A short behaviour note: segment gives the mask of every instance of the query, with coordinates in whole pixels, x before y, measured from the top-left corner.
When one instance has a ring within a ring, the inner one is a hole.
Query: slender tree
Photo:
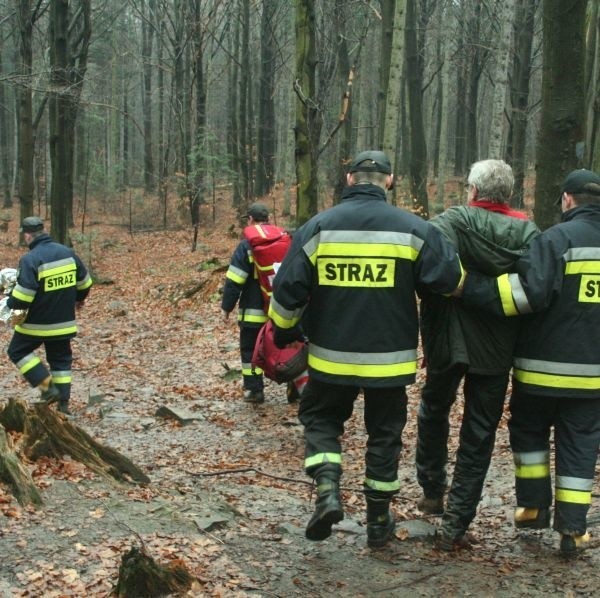
[[[543,11],[543,57],[542,106],[540,130],[538,141],[536,166],[535,221],[543,229],[557,222],[558,212],[555,204],[563,177],[571,170],[582,165],[582,153],[577,154],[583,140],[584,97],[584,55],[585,49],[584,36],[586,0],[572,0],[566,3],[562,0],[544,0]]]

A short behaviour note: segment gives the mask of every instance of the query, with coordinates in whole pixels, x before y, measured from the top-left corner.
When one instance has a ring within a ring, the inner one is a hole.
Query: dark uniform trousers
[[[255,345],[261,327],[240,326],[240,354],[242,363],[243,383],[244,390],[259,391],[263,390],[264,385],[262,373],[258,374],[252,373],[251,364]]]
[[[488,375],[465,373],[464,367],[456,367],[444,373],[429,373],[423,390],[418,415],[418,431],[416,455],[417,478],[426,496],[432,498],[443,497],[447,483],[446,469],[448,457],[449,415],[459,385],[464,376],[464,392],[465,402],[456,461],[443,521],[444,532],[456,538],[464,533],[475,516],[494,447],[497,427],[502,415],[508,382],[508,374]]]
[[[518,506],[535,508],[550,508],[552,501],[552,492],[549,457],[550,453],[550,431],[554,426],[555,468],[555,508],[553,528],[561,533],[581,535],[586,532],[586,517],[591,501],[591,493],[600,442],[600,399],[562,398],[532,395],[515,388],[510,401],[511,418],[509,422],[510,443],[515,458],[516,472],[515,486]]]
[[[20,370],[22,374],[32,387],[37,386],[51,374],[54,382],[61,395],[61,400],[69,402],[71,390],[71,380],[72,352],[70,339],[51,339],[25,335],[15,331],[7,350],[9,358]],[[44,344],[46,358],[51,371],[49,372],[39,359],[33,355],[34,351]]]
[[[402,446],[401,436],[407,420],[407,397],[404,386],[388,388],[364,388],[364,416],[365,426],[368,436],[366,452],[366,479],[381,483],[384,488],[388,484],[396,484],[398,479],[398,462]],[[327,453],[341,456],[337,470],[342,473],[340,437],[344,434],[344,425],[353,413],[354,402],[361,390],[360,387],[349,385],[337,385],[310,379],[303,392],[299,408],[299,418],[304,427],[307,462],[313,456]],[[379,490],[365,486],[365,495],[390,497],[399,490]],[[315,478],[323,464],[305,467],[307,474]],[[331,464],[326,464],[325,468],[331,470]]]

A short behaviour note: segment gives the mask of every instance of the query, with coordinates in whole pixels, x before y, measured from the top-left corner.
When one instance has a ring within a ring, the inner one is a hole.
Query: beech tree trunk
[[[540,130],[538,141],[536,170],[535,221],[543,230],[558,221],[559,215],[556,203],[562,181],[569,171],[582,166],[581,159],[578,155],[578,145],[583,143],[584,95],[584,59],[585,45],[584,38],[585,16],[587,2],[583,0],[573,0],[567,3],[562,0],[543,0],[543,55],[542,106]]]

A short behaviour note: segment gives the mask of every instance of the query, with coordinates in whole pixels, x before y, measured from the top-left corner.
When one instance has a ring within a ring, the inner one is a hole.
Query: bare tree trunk
[[[240,89],[239,100],[240,150],[240,166],[241,182],[243,195],[246,205],[250,204],[252,187],[250,177],[251,146],[250,123],[251,92],[250,79],[250,11],[249,0],[242,0],[241,47]]]
[[[381,28],[380,53],[379,76],[378,110],[379,114],[378,141],[378,147],[384,149],[384,133],[386,129],[386,118],[388,102],[388,92],[390,81],[390,71],[394,32],[395,12],[398,7],[402,13],[402,30],[404,27],[404,10],[405,0],[399,0],[400,8],[396,4],[396,0],[380,0],[381,10],[381,19],[382,23]],[[403,37],[399,44],[403,47],[404,42]],[[390,154],[390,160],[393,160],[394,154]],[[401,78],[401,74],[397,76]]]
[[[317,70],[315,40],[315,9],[314,0],[296,0],[296,78],[295,82],[296,100],[295,152],[296,160],[297,198],[297,216],[298,224],[302,224],[318,212],[318,175],[317,154],[320,130],[316,100],[316,78],[315,74]]]
[[[534,30],[534,19],[539,0],[519,0],[515,20],[515,50],[512,77],[511,100],[512,115],[506,159],[512,166],[515,181],[512,204],[517,207],[523,207],[524,191],[524,183],[526,171],[526,153],[527,131],[529,115],[529,93],[531,74],[531,59]]]
[[[34,160],[34,140],[31,80],[32,72],[32,37],[33,27],[37,15],[32,13],[32,0],[16,0],[16,16],[19,35],[18,39],[19,51],[19,66],[18,70],[22,83],[17,89],[18,135],[18,195],[20,203],[20,218],[33,214],[34,176],[33,164]]]
[[[383,150],[393,163],[396,154],[398,140],[399,120],[401,111],[400,106],[404,57],[405,29],[407,25],[406,16],[407,0],[396,0],[393,19],[391,52],[389,62],[389,78],[386,97],[384,127],[382,136]],[[396,170],[394,164],[392,170]]]
[[[156,0],[149,0],[147,6],[145,0],[142,0],[141,4],[142,20],[141,24],[142,28],[142,52],[143,68],[142,72],[143,84],[142,103],[144,135],[144,187],[146,192],[151,192],[155,187],[155,180],[153,150],[152,107],[152,73],[153,69],[152,60],[154,33],[154,27],[152,21],[156,12]]]
[[[230,76],[229,87],[231,91],[229,98],[228,115],[228,146],[230,158],[230,164],[233,175],[233,183],[232,202],[234,207],[239,210],[243,202],[243,196],[241,182],[240,162],[241,158],[240,153],[240,132],[241,128],[239,122],[239,93],[240,87],[239,83],[240,73],[239,65],[240,51],[240,29],[241,27],[239,19],[235,19],[235,23],[231,40],[231,54],[234,58],[230,64]]]
[[[91,35],[91,0],[80,0],[79,7],[70,22],[69,0],[52,0],[50,14],[50,60],[51,70],[50,79],[53,89],[49,99],[50,152],[52,171],[51,196],[50,196],[52,211],[51,217],[53,237],[62,243],[68,242],[68,229],[73,221],[72,209],[73,205],[73,143],[78,106],[86,70],[89,42]]]
[[[269,193],[274,185],[274,166],[276,138],[275,105],[274,101],[275,91],[275,69],[276,47],[277,41],[275,37],[275,18],[277,6],[275,0],[263,0],[261,24],[261,70],[259,92],[259,124],[257,128],[257,163],[255,193],[259,196]]]
[[[425,218],[429,218],[429,211],[427,191],[427,152],[422,110],[423,97],[422,92],[422,62],[419,43],[417,37],[417,29],[419,25],[424,36],[423,18],[417,23],[417,0],[406,0],[406,56],[409,114],[410,138],[410,159],[409,163],[411,196],[418,214]]]
[[[544,0],[543,15],[543,55],[542,110],[537,152],[535,204],[535,220],[540,228],[547,228],[558,220],[558,211],[555,204],[563,178],[570,170],[582,166],[577,154],[578,145],[583,139],[584,97],[584,56],[585,48],[584,35],[586,0],[576,0],[566,3],[561,0]]]
[[[488,158],[497,159],[502,159],[505,140],[505,132],[507,128],[505,122],[505,111],[508,82],[508,76],[509,58],[511,54],[513,25],[515,17],[515,0],[504,0],[500,6],[499,15],[500,37],[498,47],[495,53],[496,59],[496,64],[494,80],[494,92],[490,130],[490,138],[488,150]]]
[[[2,196],[2,207],[8,209],[12,207],[12,200],[10,188],[9,142],[8,109],[4,83],[0,82],[0,158],[1,188],[0,193]],[[4,72],[3,64],[2,49],[3,30],[0,26],[0,80]]]

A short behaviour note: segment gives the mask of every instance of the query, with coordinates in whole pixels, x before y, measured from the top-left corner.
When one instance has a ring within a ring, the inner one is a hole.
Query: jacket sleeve
[[[314,272],[313,264],[311,260],[312,250],[316,251],[318,236],[307,240],[301,227],[295,235],[291,247],[283,261],[274,279],[273,288],[269,311],[269,316],[273,321],[276,327],[284,329],[291,329],[298,325],[309,299],[310,290]]]
[[[234,252],[228,269],[226,275],[221,306],[224,311],[228,313],[234,309],[239,299],[243,289],[248,279],[253,273],[253,266],[250,256],[250,247],[247,241],[244,240],[239,243]]]
[[[451,242],[446,239],[439,229],[427,223],[425,239],[415,264],[418,289],[423,289],[423,287],[432,292],[440,294],[449,294],[456,290],[463,282],[464,272],[457,252]]]
[[[517,261],[514,272],[501,275],[495,279],[474,273],[467,276],[464,287],[462,297],[465,304],[477,306],[499,315],[512,316],[531,313],[545,309],[560,292],[563,283],[564,269],[563,255],[567,249],[566,240],[559,231],[550,230],[535,238],[531,243],[528,253]]]
[[[31,305],[37,292],[39,286],[37,278],[37,271],[30,259],[30,253],[21,258],[19,265],[16,285],[13,289],[7,301],[7,307],[14,309],[28,309]]]
[[[74,257],[76,264],[76,287],[77,291],[76,300],[78,302],[83,302],[87,296],[93,283],[92,278],[81,260],[76,254]]]

